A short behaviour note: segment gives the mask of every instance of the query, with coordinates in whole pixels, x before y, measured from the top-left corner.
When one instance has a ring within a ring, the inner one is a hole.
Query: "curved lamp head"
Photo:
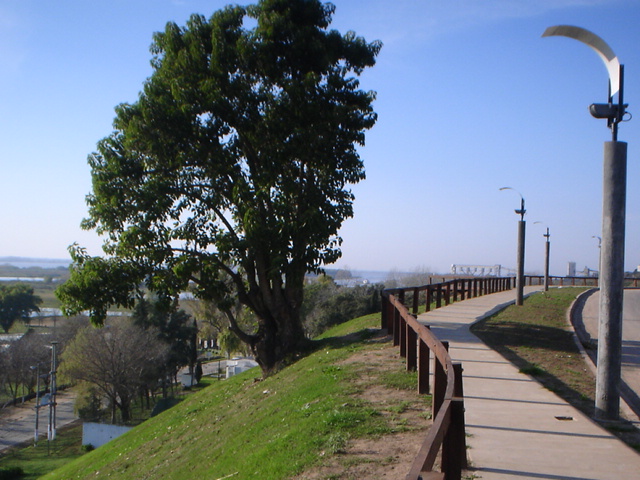
[[[521,216],[521,220],[524,220],[524,214],[526,213],[525,206],[525,202],[523,197],[521,193],[511,187],[502,187],[498,189],[501,191],[508,190],[512,190],[518,194],[520,196],[521,200],[521,206],[520,210],[515,209],[515,213]]]
[[[560,25],[547,28],[541,37],[556,36],[562,36],[575,39],[585,44],[593,49],[600,57],[603,61],[608,71],[611,97],[620,91],[621,87],[620,66],[620,62],[608,44],[601,38],[595,34],[581,27],[565,25]]]

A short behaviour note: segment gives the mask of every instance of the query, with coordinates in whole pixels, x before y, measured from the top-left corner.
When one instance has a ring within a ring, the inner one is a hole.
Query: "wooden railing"
[[[513,277],[501,278],[488,278],[456,279],[441,283],[407,288],[390,289],[382,291],[382,327],[392,335],[394,344],[400,347],[400,355],[406,359],[406,370],[418,370],[418,393],[430,394],[430,358],[432,352],[434,359],[432,397],[433,423],[407,475],[405,480],[461,480],[462,470],[467,467],[464,413],[464,402],[461,364],[453,363],[448,351],[448,342],[440,341],[431,331],[429,327],[418,322],[416,318],[419,309],[422,291],[427,312],[435,304],[436,308],[456,301],[514,288],[515,283]],[[440,472],[434,470],[436,457],[441,450]],[[404,303],[410,294],[411,298],[412,314]]]
[[[457,301],[515,288],[515,277],[483,277],[481,278],[459,278],[437,283],[432,283],[420,286],[389,289],[383,290],[382,328],[386,328],[385,310],[384,306],[385,296],[392,295],[396,296],[402,304],[411,303],[412,314],[417,314],[421,303],[425,305],[426,311],[430,311],[433,307],[437,308]]]

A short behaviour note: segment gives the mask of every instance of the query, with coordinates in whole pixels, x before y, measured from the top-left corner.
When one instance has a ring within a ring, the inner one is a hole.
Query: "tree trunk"
[[[128,423],[131,419],[131,399],[127,396],[123,397],[120,397],[120,408],[122,423]]]
[[[286,360],[290,359],[292,355],[299,352],[305,343],[305,337],[298,309],[282,309],[279,318],[268,321],[261,320],[259,329],[250,346],[256,362],[260,365],[264,378],[278,371]]]

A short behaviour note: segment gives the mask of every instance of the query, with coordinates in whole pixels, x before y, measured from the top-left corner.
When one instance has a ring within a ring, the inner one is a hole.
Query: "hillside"
[[[221,382],[215,381],[177,406],[151,419],[125,435],[44,477],[48,480],[91,479],[246,479],[334,479],[399,478],[404,476],[426,433],[430,415],[429,398],[416,395],[416,374],[406,372],[397,351],[377,329],[380,315],[371,315],[343,324],[324,335],[313,353],[297,361],[276,375],[262,381],[255,380],[256,372],[251,371]]]

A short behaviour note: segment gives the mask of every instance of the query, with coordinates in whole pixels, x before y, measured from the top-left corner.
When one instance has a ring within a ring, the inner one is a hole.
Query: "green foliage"
[[[239,351],[241,347],[241,342],[237,336],[229,329],[224,329],[218,336],[218,343],[220,350],[224,352],[227,358],[231,358],[232,354]]]
[[[0,468],[0,480],[16,480],[22,478],[24,475],[24,470],[20,467],[12,467],[8,468]]]
[[[75,388],[76,396],[74,407],[75,412],[81,420],[92,422],[96,422],[100,420],[102,416],[102,396],[96,387],[90,384],[91,383],[82,382]]]
[[[19,319],[27,323],[30,321],[29,313],[40,311],[38,306],[42,301],[39,297],[34,295],[33,287],[22,283],[16,283],[8,285],[0,285],[0,325],[7,334],[14,322]]]
[[[89,309],[99,323],[110,304],[132,306],[132,292],[143,282],[149,290],[172,298],[192,283],[197,297],[216,302],[227,316],[234,332],[251,347],[266,374],[305,341],[300,320],[304,275],[340,258],[339,228],[353,213],[353,195],[347,186],[364,179],[364,168],[356,147],[365,143],[365,132],[377,121],[372,106],[375,93],[359,90],[358,75],[373,65],[381,46],[379,42],[368,43],[351,32],[344,35],[328,28],[335,7],[316,0],[264,0],[247,8],[231,6],[214,13],[209,19],[194,14],[183,28],[171,22],[152,38],[153,71],[136,103],[117,106],[113,134],[103,139],[89,159],[94,191],[88,196],[89,216],[82,225],[106,236],[107,259],[89,258],[76,246],[70,282],[58,291],[67,312]],[[232,309],[238,299],[255,313],[260,327],[254,332],[245,332],[235,320]]]
[[[318,281],[307,285],[305,289],[304,301],[302,311],[303,323],[308,336],[315,337],[328,328],[355,318],[380,311],[380,298],[379,293],[383,286],[378,285],[371,285],[351,287],[340,287],[328,277],[322,275]]]
[[[130,308],[134,307],[134,296],[131,292],[136,292],[142,280],[143,271],[133,265],[118,258],[109,258],[91,257],[87,255],[86,250],[74,244],[69,250],[74,262],[70,269],[70,276],[69,280],[56,289],[56,294],[62,305],[65,315],[77,315],[85,310],[89,310],[92,322],[97,325],[101,325],[105,322],[108,307],[114,305]]]
[[[137,302],[132,314],[132,319],[135,324],[144,328],[154,327],[158,334],[158,338],[169,345],[169,354],[166,362],[167,370],[173,375],[184,365],[195,365],[197,358],[197,347],[196,343],[197,333],[197,327],[191,317],[183,310],[178,308],[177,302],[172,301],[168,302],[157,299],[151,301],[141,297]]]

